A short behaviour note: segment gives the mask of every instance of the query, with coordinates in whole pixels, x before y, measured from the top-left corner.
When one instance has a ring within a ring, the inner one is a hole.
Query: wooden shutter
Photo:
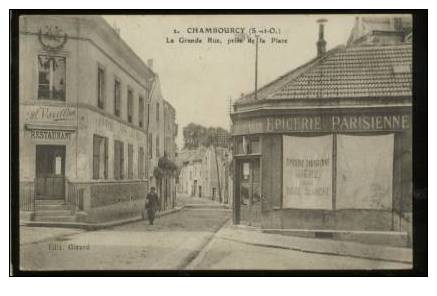
[[[100,139],[98,136],[94,135],[93,138],[93,179],[98,179],[99,177],[99,157],[100,143]]]

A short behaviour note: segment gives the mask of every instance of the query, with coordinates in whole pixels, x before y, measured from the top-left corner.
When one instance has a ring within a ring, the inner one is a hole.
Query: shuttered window
[[[106,137],[102,137],[98,135],[94,135],[93,138],[93,179],[108,179],[108,140]]]
[[[123,179],[124,177],[124,143],[120,141],[115,140],[114,143],[114,179]]]
[[[121,85],[120,81],[116,79],[114,83],[114,114],[119,117],[120,117],[120,110],[121,92]]]
[[[138,117],[139,126],[142,127],[143,127],[144,123],[144,101],[143,97],[140,96],[139,99]]]
[[[133,92],[130,88],[128,91],[127,98],[127,109],[128,113],[127,118],[129,123],[132,123],[133,119]]]
[[[105,75],[104,70],[102,67],[98,67],[97,76],[97,104],[99,108],[104,109],[105,101]]]
[[[144,162],[144,151],[143,147],[139,147],[138,158],[138,164],[137,162],[138,170],[138,177],[139,179],[143,179],[144,177],[144,171],[145,167]]]
[[[128,179],[132,179],[133,177],[133,146],[132,144],[128,144]]]

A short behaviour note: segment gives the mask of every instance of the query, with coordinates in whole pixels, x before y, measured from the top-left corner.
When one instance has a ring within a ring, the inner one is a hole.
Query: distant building
[[[19,48],[19,86],[20,138],[20,209],[37,220],[76,221],[94,222],[121,218],[131,215],[138,215],[144,205],[145,193],[149,188],[147,152],[149,122],[154,122],[150,117],[150,104],[158,104],[153,94],[156,75],[132,50],[120,37],[118,33],[100,16],[81,16],[29,15],[20,17]],[[54,208],[58,211],[47,211]]]
[[[232,188],[230,185],[231,155],[228,149],[221,147],[214,148],[213,146],[207,147],[202,146],[193,150],[184,150],[178,153],[178,161],[180,168],[180,173],[178,179],[178,184],[177,189],[178,193],[188,195],[195,197],[211,199],[221,203],[231,204]]]
[[[412,65],[411,20],[403,18],[365,18],[356,22],[347,46],[341,46],[325,52],[324,45],[323,23],[320,27],[320,37],[317,43],[319,55],[312,60],[282,76],[258,90],[257,101],[251,93],[236,101],[231,117],[232,125],[234,169],[234,223],[248,223],[271,229],[398,231],[408,231],[411,235],[412,199]]]

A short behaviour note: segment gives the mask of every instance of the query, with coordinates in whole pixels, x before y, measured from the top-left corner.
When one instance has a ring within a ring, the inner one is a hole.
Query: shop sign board
[[[232,128],[232,135],[238,135],[264,133],[310,132],[355,132],[378,131],[401,131],[411,128],[411,117],[409,113],[381,114],[377,114],[365,114],[317,115],[273,116],[240,120],[236,121]]]

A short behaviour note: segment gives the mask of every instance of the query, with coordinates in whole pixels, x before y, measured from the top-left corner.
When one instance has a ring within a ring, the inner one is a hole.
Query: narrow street
[[[205,205],[197,208],[187,207],[176,213],[158,218],[155,225],[149,225],[144,221],[132,223],[97,231],[89,231],[74,229],[31,227],[21,227],[22,239],[20,265],[25,270],[94,270],[113,269],[136,270],[195,269],[316,269],[399,269],[410,268],[409,264],[397,262],[321,254],[254,245],[231,239],[225,233],[237,233],[230,224],[231,213],[227,210],[218,208],[209,208]]]
[[[127,270],[148,269],[183,269],[202,249],[208,242],[214,234],[230,217],[230,212],[222,209],[183,209],[176,213],[157,218],[153,226],[144,221],[137,222],[97,231],[69,230],[62,230],[58,228],[40,228],[22,229],[22,239],[20,264],[23,270],[71,270],[86,269],[90,270],[103,269],[123,269]],[[35,232],[35,241],[30,243],[25,234],[31,235],[31,232]],[[53,234],[52,238],[47,238],[49,232]]]

